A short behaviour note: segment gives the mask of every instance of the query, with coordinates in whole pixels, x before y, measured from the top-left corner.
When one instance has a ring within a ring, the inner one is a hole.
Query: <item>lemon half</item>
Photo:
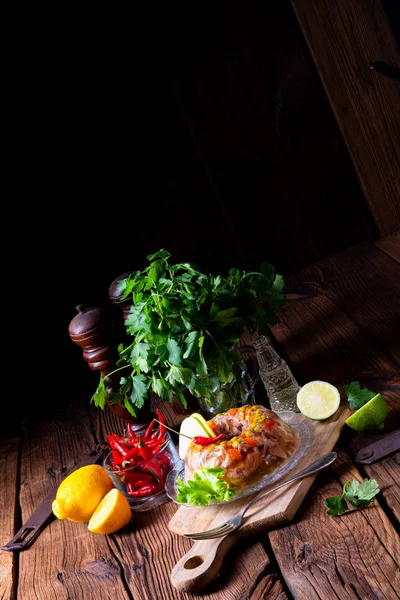
[[[110,534],[115,532],[129,524],[132,515],[129,503],[125,495],[119,489],[114,488],[104,497],[94,512],[88,524],[88,528],[92,533],[105,534]]]
[[[340,394],[338,389],[330,383],[324,381],[316,380],[308,383],[301,387],[297,395],[297,405],[301,413],[307,417],[314,420],[325,420],[332,416],[338,409],[340,405]]]

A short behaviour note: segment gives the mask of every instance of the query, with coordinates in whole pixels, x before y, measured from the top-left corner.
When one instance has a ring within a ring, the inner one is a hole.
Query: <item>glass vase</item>
[[[250,373],[244,360],[237,365],[232,364],[232,371],[233,377],[232,382],[221,384],[212,391],[210,398],[197,398],[199,406],[206,418],[210,419],[221,413],[233,408],[239,407],[246,404],[255,404],[255,398],[254,389],[256,384],[259,379],[258,368],[258,364],[254,350],[251,346],[241,346],[237,349],[244,357],[248,356],[252,365],[252,373]]]

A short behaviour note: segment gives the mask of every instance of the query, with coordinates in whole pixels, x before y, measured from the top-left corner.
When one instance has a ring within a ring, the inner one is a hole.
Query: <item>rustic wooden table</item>
[[[243,540],[227,554],[219,577],[207,588],[198,593],[204,599],[319,598],[371,598],[390,599],[400,597],[399,540],[400,496],[400,452],[367,466],[354,464],[357,449],[379,436],[363,436],[345,427],[335,448],[340,456],[333,466],[320,473],[290,525]],[[390,239],[375,245],[361,244],[306,269],[286,281],[288,302],[281,312],[281,321],[272,332],[301,383],[315,379],[326,380],[340,387],[351,380],[358,380],[371,389],[382,392],[391,407],[384,431],[392,431],[400,427],[400,239]],[[28,549],[17,553],[0,551],[0,599],[26,600],[81,599],[156,599],[190,598],[196,595],[177,591],[169,580],[172,569],[191,546],[191,542],[169,531],[168,524],[178,508],[171,500],[159,508],[134,515],[132,526],[108,537],[89,533],[85,524],[53,520]],[[104,440],[107,433],[121,430],[121,422],[109,412],[95,409],[85,400],[76,398],[55,419],[24,424],[19,436],[10,433],[2,437],[0,460],[2,500],[0,504],[0,546],[9,541],[52,487],[59,482],[65,471]],[[339,494],[347,478],[376,478],[382,491],[370,507],[338,517],[327,516],[323,503],[324,497]],[[168,418],[177,425],[184,416],[183,412],[168,410]]]

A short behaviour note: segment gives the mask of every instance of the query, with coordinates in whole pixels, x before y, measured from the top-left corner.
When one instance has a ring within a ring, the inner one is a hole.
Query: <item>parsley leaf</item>
[[[346,482],[344,489],[345,495],[349,502],[356,508],[361,508],[368,505],[379,492],[380,490],[375,479],[370,480],[366,478],[361,484],[356,480]]]
[[[233,487],[228,485],[222,478],[225,472],[223,468],[217,467],[208,468],[206,467],[200,467],[194,474],[192,479],[185,484],[179,476],[177,480],[178,486],[178,491],[176,499],[179,503],[190,504],[197,506],[204,506],[214,502],[228,501],[234,495],[237,490]]]
[[[349,384],[343,386],[344,389],[348,397],[349,405],[351,409],[357,410],[360,408],[375,396],[376,394],[366,388],[361,388],[359,381],[354,381]]]
[[[326,514],[334,515],[336,516],[344,513],[348,510],[348,506],[343,496],[332,496],[325,499],[324,503],[325,507],[329,508]]]
[[[327,514],[337,516],[349,511],[347,501],[356,509],[360,509],[368,505],[380,491],[376,480],[365,478],[361,484],[357,480],[347,481],[343,487],[343,492],[341,496],[332,496],[325,499],[324,506],[328,508]]]

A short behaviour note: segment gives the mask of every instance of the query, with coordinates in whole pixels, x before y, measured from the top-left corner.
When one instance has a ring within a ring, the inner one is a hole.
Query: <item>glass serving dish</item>
[[[293,454],[284,462],[269,474],[265,475],[255,483],[242,488],[228,501],[211,503],[214,504],[226,504],[251,495],[278,481],[285,476],[298,464],[301,459],[305,457],[315,440],[315,423],[300,413],[295,413],[291,411],[281,411],[277,413],[282,419],[286,423],[296,431],[298,435],[298,444]],[[177,501],[178,487],[178,480],[179,476],[186,484],[185,477],[185,464],[183,460],[179,460],[167,476],[165,487],[167,495],[171,499],[177,504],[185,506],[194,506],[191,504],[184,504]]]
[[[161,505],[168,501],[169,498],[164,487],[160,491],[150,495],[134,497],[128,493],[128,482],[135,480],[142,468],[139,464],[131,467],[116,469],[113,465],[112,451],[110,451],[105,457],[103,461],[103,465],[113,482],[115,487],[122,491],[127,498],[132,511],[145,511]],[[146,468],[145,473],[156,473],[161,466],[164,470],[165,478],[179,460],[179,454],[173,441],[167,431],[166,435],[167,441],[159,451],[150,459],[146,463]]]

